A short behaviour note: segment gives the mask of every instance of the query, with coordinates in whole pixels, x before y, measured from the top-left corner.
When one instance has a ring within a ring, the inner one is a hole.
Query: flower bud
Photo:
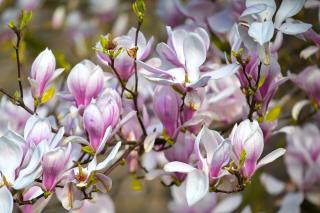
[[[153,106],[155,113],[162,123],[165,128],[167,133],[169,136],[173,136],[178,124],[179,110],[179,98],[177,94],[170,87],[160,86],[155,89]]]
[[[52,141],[51,140],[53,136],[51,129],[51,126],[48,120],[46,119],[42,119],[38,117],[33,116],[28,119],[24,132],[24,137],[28,144],[32,144],[37,145],[42,142],[45,141],[48,143]]]
[[[234,127],[230,136],[231,141],[233,146],[234,154],[235,152],[236,161],[240,161],[241,155],[242,157],[245,150],[245,158],[243,166],[241,170],[246,178],[250,178],[254,174],[257,165],[257,161],[261,155],[263,151],[264,145],[263,133],[257,121],[254,120],[252,123],[249,119],[242,121],[239,125]]]
[[[103,88],[104,81],[103,80],[104,77],[102,69],[88,60],[84,60],[76,65],[71,71],[68,77],[67,82],[68,88],[70,92],[74,97],[78,107],[83,106],[89,105],[92,99],[97,97]]]
[[[114,91],[108,91],[108,90],[102,94],[99,98],[96,103],[92,103],[84,110],[83,119],[85,128],[88,133],[91,146],[96,152],[99,147],[105,134],[108,127],[114,128],[117,124],[119,120],[120,116],[121,108],[119,107],[120,101],[119,103],[120,98],[118,94]]]
[[[39,54],[35,60],[32,65],[29,79],[31,86],[33,97],[38,98],[40,98],[44,92],[46,88],[46,87],[54,78],[55,77],[60,74],[63,70],[61,69],[55,71],[56,65],[56,61],[52,51],[47,48]]]

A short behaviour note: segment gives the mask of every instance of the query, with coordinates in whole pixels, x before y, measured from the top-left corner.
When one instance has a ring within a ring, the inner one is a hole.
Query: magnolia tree
[[[320,83],[319,56],[320,36],[312,29],[312,25],[296,19],[296,15],[305,7],[320,8],[319,1],[283,0],[277,3],[273,0],[220,1],[192,0],[183,3],[179,1],[159,1],[157,6],[159,14],[166,26],[166,40],[162,42],[146,37],[141,29],[146,21],[146,3],[142,0],[136,0],[131,4],[136,24],[127,33],[119,34],[119,26],[110,33],[100,36],[90,51],[97,56],[93,60],[85,59],[70,67],[61,68],[53,51],[49,47],[42,50],[34,60],[31,67],[22,69],[21,52],[24,35],[27,31],[32,17],[31,9],[37,10],[41,1],[19,1],[20,8],[24,8],[18,19],[9,22],[9,28],[1,31],[5,38],[13,39],[17,71],[17,89],[14,94],[2,87],[0,154],[0,212],[9,213],[18,208],[22,212],[40,212],[49,204],[51,197],[56,197],[64,208],[72,212],[114,212],[114,206],[108,193],[114,186],[110,176],[119,166],[132,180],[133,189],[140,190],[142,182],[156,179],[171,189],[172,197],[168,207],[171,212],[232,212],[240,206],[243,212],[251,212],[251,205],[242,205],[242,196],[260,168],[283,156],[289,179],[280,180],[267,173],[260,174],[261,182],[267,192],[281,200],[272,205],[280,212],[298,212],[303,201],[320,206],[320,138],[318,108],[320,104]],[[290,35],[297,37],[296,42],[304,42],[311,45],[301,52],[301,57],[310,59],[304,70],[291,72],[282,69],[277,58]],[[91,1],[91,9],[105,22],[117,12],[118,1]],[[86,35],[80,24],[79,17],[73,17],[67,20],[67,26],[76,46],[80,44]],[[272,136],[285,133],[288,141],[272,151],[264,148]],[[60,7],[53,13],[52,28],[59,28],[65,20],[66,9]],[[291,82],[292,89],[274,98],[280,86]],[[22,72],[29,76],[24,82]]]

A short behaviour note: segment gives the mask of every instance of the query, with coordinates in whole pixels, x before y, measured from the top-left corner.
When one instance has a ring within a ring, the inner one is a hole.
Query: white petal
[[[201,79],[205,77],[210,77],[211,80],[215,80],[232,75],[233,74],[239,70],[240,65],[236,64],[228,64],[216,70],[206,73],[203,75],[202,75]]]
[[[63,136],[65,132],[64,127],[61,127],[56,134],[52,140],[50,144],[50,148],[52,149],[58,146],[58,145],[63,137]]]
[[[302,8],[305,2],[305,0],[282,0],[282,2],[279,9],[278,10],[275,19],[275,26],[278,28],[284,21],[284,20],[297,14]]]
[[[200,73],[199,68],[204,62],[206,58],[206,48],[200,37],[196,33],[192,33],[185,38],[183,42],[183,48],[184,56],[186,61],[185,62],[188,74],[188,77],[191,82],[196,82],[199,78]]]
[[[183,47],[184,40],[188,34],[188,32],[182,29],[179,29],[172,31],[171,37],[173,46],[178,57],[179,61],[181,64],[185,64],[185,61]]]
[[[285,189],[285,183],[268,174],[264,173],[260,175],[260,180],[267,192],[271,195],[278,195],[284,191]]]
[[[301,193],[288,193],[283,200],[281,206],[280,211],[279,209],[278,213],[289,213],[287,212],[294,213],[300,213],[300,204],[303,202],[304,198],[303,194]]]
[[[214,211],[215,212],[232,212],[239,207],[242,201],[242,195],[240,194],[235,194],[227,197],[220,202],[219,202]]]
[[[202,199],[208,193],[209,185],[209,181],[208,174],[204,172],[201,170],[196,169],[189,173],[186,180],[186,196],[188,205],[191,206]]]
[[[155,132],[150,134],[145,138],[144,143],[144,148],[145,152],[150,152],[152,149],[154,145],[156,137],[160,134],[156,132]]]
[[[112,161],[113,161],[121,146],[121,142],[117,142],[117,143],[113,148],[110,153],[105,160],[100,163],[96,166],[96,169],[97,171],[107,168]]]
[[[279,30],[284,33],[287,34],[291,35],[295,35],[306,32],[308,30],[312,27],[312,25],[307,23],[300,22],[298,23],[285,23],[280,26]]]
[[[259,13],[263,11],[267,8],[267,5],[263,4],[256,4],[254,5],[253,5],[249,7],[248,7],[242,12],[241,17],[242,17],[255,14]]]
[[[310,57],[312,55],[313,55],[319,51],[319,47],[317,46],[310,46],[306,48],[300,52],[300,57],[304,59],[306,59]]]
[[[34,115],[32,115],[27,121],[25,125],[24,132],[24,138],[26,139],[28,136],[30,132],[35,124],[40,118],[38,116]]]
[[[310,103],[309,100],[302,100],[298,102],[293,106],[291,114],[293,119],[296,120],[298,120],[299,115],[301,111],[304,107],[305,106],[309,104]]]
[[[6,213],[12,213],[13,211],[13,198],[10,192],[7,188],[7,187],[4,186],[0,188],[0,206],[1,212]]]
[[[6,177],[7,181],[11,182],[14,181],[16,168],[20,165],[23,155],[23,149],[21,145],[16,142],[14,138],[9,135],[14,135],[16,134],[11,134],[8,131],[5,135],[0,138],[0,172]]]
[[[282,148],[279,148],[275,150],[270,153],[260,160],[257,166],[257,168],[259,168],[274,161],[275,160],[285,154],[286,150]]]
[[[98,154],[102,151],[105,146],[106,143],[109,138],[110,135],[112,131],[112,127],[110,125],[106,130],[105,132],[102,140],[101,143],[98,148],[96,154]]]
[[[176,172],[187,173],[191,172],[196,169],[192,166],[188,164],[182,162],[174,161],[175,162],[170,162],[165,165],[163,169],[165,170],[163,171],[170,172]]]
[[[251,37],[262,46],[263,45],[268,42],[272,39],[274,33],[274,29],[273,22],[271,21],[266,21],[264,22],[255,22],[251,24],[249,28],[248,33],[250,36]]]

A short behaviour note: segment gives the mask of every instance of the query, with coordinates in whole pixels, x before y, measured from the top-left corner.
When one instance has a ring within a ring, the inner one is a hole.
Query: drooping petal
[[[272,38],[274,33],[274,29],[273,22],[271,21],[267,21],[263,22],[255,22],[250,25],[248,32],[249,35],[254,39],[262,46],[266,43],[270,41]]]
[[[185,62],[188,75],[188,79],[189,81],[194,82],[198,80],[200,75],[199,67],[203,64],[206,58],[206,48],[200,37],[196,34],[192,33],[186,37],[183,42],[183,48],[184,56],[186,61]]]
[[[270,153],[260,160],[257,166],[259,168],[274,161],[275,160],[285,154],[286,150],[282,148],[279,148],[275,150]]]
[[[202,199],[208,192],[209,188],[209,181],[208,174],[201,170],[198,170],[196,169],[194,170],[188,174],[186,181],[186,196],[188,205],[191,206]]]
[[[164,167],[164,171],[169,172],[175,172],[188,173],[194,171],[195,169],[194,167],[188,164],[182,162],[174,161],[175,162],[170,162],[165,165]]]
[[[227,197],[220,202],[219,202],[217,206],[215,207],[214,212],[232,212],[237,209],[240,205],[243,199],[241,194],[234,194]]]
[[[311,24],[301,22],[297,23],[289,23],[287,22],[282,24],[279,29],[280,31],[286,34],[292,35],[296,35],[302,33],[303,33],[309,30],[312,26]]]
[[[97,171],[107,168],[112,161],[113,161],[121,146],[121,142],[118,142],[113,148],[110,153],[105,160],[98,164],[97,163],[96,169]]]
[[[20,165],[23,155],[23,150],[22,146],[20,146],[19,142],[16,142],[15,138],[10,136],[15,136],[16,134],[15,133],[11,134],[9,133],[11,132],[7,132],[4,136],[0,137],[0,171],[5,177],[9,183],[13,183],[15,176],[15,172],[16,168]]]
[[[0,189],[0,206],[1,212],[6,213],[12,213],[13,211],[13,198],[10,192],[7,188],[8,187],[2,186]]]
[[[295,15],[302,9],[305,2],[305,0],[283,0],[277,12],[275,19],[275,24],[276,28],[279,28],[284,21],[286,19]]]
[[[105,146],[105,145],[109,138],[112,131],[112,127],[110,125],[106,130],[105,132],[102,140],[101,143],[96,152],[98,154],[102,151]]]
[[[240,65],[233,63],[235,64],[229,64],[222,67],[216,70],[206,73],[205,74],[201,76],[201,79],[206,77],[210,77],[211,80],[216,80],[225,77],[229,76],[235,73],[239,70],[240,66]]]

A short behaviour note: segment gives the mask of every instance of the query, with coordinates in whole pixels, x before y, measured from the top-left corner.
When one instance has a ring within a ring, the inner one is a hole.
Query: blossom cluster
[[[166,41],[156,41],[155,37],[146,38],[141,27],[147,17],[146,8],[147,2],[137,0],[131,5],[138,24],[125,33],[114,30],[99,37],[91,47],[92,58],[79,61],[70,67],[61,68],[54,50],[46,48],[39,52],[29,69],[27,81],[21,81],[20,52],[25,27],[31,25],[31,11],[41,6],[40,1],[33,0],[20,7],[24,9],[18,21],[9,21],[9,28],[16,37],[14,46],[17,60],[18,90],[12,95],[2,88],[0,135],[0,212],[9,213],[18,208],[23,212],[41,212],[53,197],[57,198],[63,207],[72,212],[88,212],[95,207],[104,212],[114,212],[114,207],[108,195],[113,186],[110,174],[119,166],[132,178],[133,189],[140,190],[142,181],[158,179],[171,189],[173,199],[167,207],[173,212],[231,212],[241,205],[243,192],[248,187],[260,168],[283,156],[292,185],[265,173],[259,177],[267,192],[272,195],[284,195],[278,212],[299,211],[299,206],[305,199],[316,205],[320,205],[319,198],[320,167],[319,120],[317,110],[320,105],[320,70],[316,64],[309,64],[301,73],[284,71],[279,60],[282,47],[288,45],[285,36],[293,36],[314,44],[301,52],[303,58],[319,57],[320,36],[312,29],[312,25],[295,19],[303,7],[320,7],[317,1],[293,0],[282,0],[280,6],[273,0],[242,0],[219,2],[203,0],[190,0],[183,3],[178,0],[160,1],[157,6],[158,14],[166,25]],[[92,28],[76,25],[82,20],[75,14],[70,18],[65,17],[65,9],[58,8],[53,15],[52,28],[60,28],[65,21],[68,32],[80,52],[87,30]],[[104,22],[114,17],[118,7],[117,1],[97,1],[90,1],[91,9]],[[270,138],[285,132],[287,144],[269,151]],[[280,116],[298,92],[305,93],[305,99],[295,102],[288,120]],[[281,85],[291,83],[296,88],[279,99],[274,99]],[[246,206],[242,212],[251,212],[250,206]]]

